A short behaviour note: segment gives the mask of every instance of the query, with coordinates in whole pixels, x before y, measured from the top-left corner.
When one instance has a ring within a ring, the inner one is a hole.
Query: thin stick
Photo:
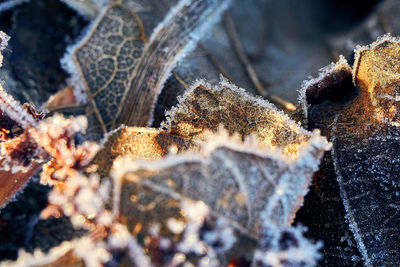
[[[206,55],[212,62],[220,73],[226,78],[232,81],[233,81],[232,77],[230,75],[226,70],[224,67],[218,60],[208,49],[205,45],[204,43],[200,42],[198,44],[201,49],[203,50]]]
[[[339,60],[340,56],[340,55],[332,46],[327,39],[326,41],[325,39],[324,43],[326,48],[329,53],[331,58],[332,58],[333,61],[337,62]]]
[[[392,28],[389,22],[386,17],[382,14],[378,14],[378,16],[380,23],[382,27],[385,32],[386,33],[390,33],[394,35],[393,29]]]
[[[186,88],[188,87],[188,84],[181,78],[183,77],[181,77],[174,71],[172,71],[173,74],[176,80]]]
[[[57,113],[70,112],[80,110],[82,110],[87,107],[87,106],[86,102],[85,104],[78,104],[65,106],[55,107],[48,108],[49,113]]]
[[[228,35],[229,36],[234,49],[245,68],[248,75],[253,84],[259,93],[259,94],[284,107],[290,111],[294,111],[296,108],[294,104],[279,97],[268,93],[263,86],[258,77],[247,56],[244,51],[237,32],[235,28],[232,20],[227,12],[224,16],[224,22]]]

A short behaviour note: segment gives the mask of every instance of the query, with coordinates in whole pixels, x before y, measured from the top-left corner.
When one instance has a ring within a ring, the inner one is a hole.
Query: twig
[[[379,21],[382,27],[385,32],[386,33],[390,33],[394,35],[396,33],[394,33],[392,28],[389,22],[385,16],[383,14],[379,13],[378,16]]]
[[[325,39],[324,43],[326,48],[329,53],[331,58],[332,58],[333,61],[337,62],[339,60],[340,56],[340,55],[332,46],[327,39],[326,41]]]
[[[268,93],[263,86],[258,77],[248,58],[245,53],[241,43],[237,32],[235,28],[232,20],[227,12],[224,16],[224,21],[225,27],[229,36],[234,49],[245,68],[248,75],[253,84],[259,93],[259,94],[284,107],[290,111],[294,111],[296,108],[294,104],[275,95]]]
[[[172,71],[172,73],[177,81],[181,84],[186,88],[188,87],[188,84],[181,78],[183,77],[181,77],[174,71]]]
[[[233,81],[232,77],[231,76],[226,70],[224,67],[218,60],[208,49],[202,42],[199,42],[198,44],[201,49],[203,50],[206,55],[212,62],[220,73],[226,78],[232,81]]]
[[[64,106],[48,108],[49,113],[53,114],[54,113],[59,113],[70,112],[80,110],[82,110],[87,107],[87,106],[86,102],[85,104],[79,104]]]

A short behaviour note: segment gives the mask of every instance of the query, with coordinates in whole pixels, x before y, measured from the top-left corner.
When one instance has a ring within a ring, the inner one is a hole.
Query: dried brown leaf
[[[218,86],[214,87],[203,81],[198,81],[181,97],[178,105],[167,112],[167,121],[161,125],[172,134],[196,140],[205,140],[203,133],[207,130],[216,131],[220,124],[231,133],[238,133],[243,138],[253,133],[257,135],[261,142],[272,147],[280,149],[286,154],[296,156],[302,144],[306,143],[309,139],[311,135],[297,124],[289,119],[283,112],[278,111],[274,106],[263,99],[251,96],[243,90],[228,82],[223,78]]]
[[[99,174],[107,177],[115,159],[120,156],[126,155],[133,158],[144,159],[154,159],[161,158],[173,150],[173,152],[180,152],[194,146],[193,142],[183,138],[169,134],[165,131],[159,130],[153,128],[137,127],[121,127],[120,129],[108,134],[108,135],[102,149],[97,154],[93,161],[96,165],[97,163]]]
[[[148,236],[153,225],[159,225],[161,233],[165,234],[169,232],[168,219],[185,220],[182,216],[182,203],[186,201],[202,201],[210,208],[211,214],[214,218],[226,218],[236,231],[247,238],[239,238],[240,242],[259,238],[261,224],[265,221],[280,226],[289,225],[302,202],[313,173],[318,167],[319,159],[328,146],[322,137],[317,134],[310,136],[309,140],[300,145],[298,156],[287,156],[272,147],[260,143],[254,135],[243,143],[238,135],[230,137],[226,131],[222,131],[206,136],[208,141],[201,146],[200,152],[190,151],[153,161],[134,161],[124,158],[120,159],[115,162],[112,174],[114,181],[114,202],[113,207],[126,225],[142,238]],[[246,247],[249,253],[254,245]]]
[[[102,134],[123,124],[138,126],[146,126],[151,122],[154,104],[160,91],[173,66],[182,55],[192,48],[192,43],[198,40],[209,24],[210,19],[219,15],[227,6],[228,0],[209,0],[205,1],[187,0],[148,3],[126,0],[108,6],[101,12],[85,38],[75,46],[71,48],[71,53],[64,58],[63,63],[72,75],[72,81],[78,101],[86,101],[85,94],[91,106],[89,114],[95,132],[102,131]],[[152,32],[149,43],[145,46],[148,35]]]

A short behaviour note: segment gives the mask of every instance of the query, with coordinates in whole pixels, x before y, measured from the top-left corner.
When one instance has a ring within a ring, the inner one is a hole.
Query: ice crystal
[[[16,262],[5,262],[1,264],[2,267],[15,266],[41,266],[45,265],[52,266],[79,266],[83,265],[89,267],[98,267],[110,260],[111,255],[105,248],[106,246],[104,242],[95,242],[91,239],[87,237],[64,242],[52,249],[47,253],[37,250],[32,254],[26,252],[22,250],[19,252],[19,256]]]
[[[110,226],[112,222],[111,214],[104,209],[104,204],[109,196],[109,184],[105,183],[99,184],[99,177],[93,174],[89,178],[85,176],[77,174],[77,175],[69,177],[62,187],[57,187],[50,192],[49,199],[49,203],[54,206],[59,207],[63,214],[71,217],[71,221],[76,228],[82,227],[90,229],[98,225]]]
[[[322,242],[313,243],[304,237],[305,228],[297,226],[298,227],[277,227],[269,224],[265,224],[261,233],[260,240],[257,250],[255,252],[253,262],[253,266],[267,266],[278,267],[301,266],[315,266],[322,255],[319,252],[322,246]]]
[[[2,156],[1,164],[2,180],[3,188],[5,189],[1,196],[1,202],[2,204],[8,201],[44,163],[43,170],[41,174],[42,182],[52,184],[56,181],[62,180],[75,173],[87,168],[89,163],[97,151],[97,145],[93,143],[85,142],[81,145],[76,143],[78,132],[82,131],[86,128],[87,122],[85,117],[79,117],[68,120],[60,115],[56,115],[45,120],[41,120],[44,115],[36,113],[32,106],[26,105],[22,106],[17,102],[0,87],[0,109],[3,117],[2,134],[4,141],[0,143]],[[6,178],[7,171],[17,175],[13,179]],[[13,128],[21,129],[19,134],[14,136],[17,132]],[[53,157],[48,161],[49,157]]]
[[[60,115],[55,115],[39,123],[36,128],[31,129],[31,135],[46,152],[53,158],[45,164],[41,176],[41,182],[53,184],[56,181],[61,181],[74,174],[87,168],[90,162],[97,152],[98,148],[98,145],[92,142],[87,142],[80,143],[79,139],[80,133],[86,129],[87,123],[87,119],[83,116],[67,119]]]
[[[3,57],[1,53],[2,49],[3,51],[7,45],[8,41],[9,41],[10,37],[4,33],[5,32],[0,31],[0,68],[2,65]]]

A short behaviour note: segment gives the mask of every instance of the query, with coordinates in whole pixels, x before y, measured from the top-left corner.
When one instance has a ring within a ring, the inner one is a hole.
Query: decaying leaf
[[[385,36],[369,46],[357,48],[353,71],[353,79],[358,91],[352,86],[348,86],[348,95],[336,103],[327,101],[308,110],[311,123],[322,123],[326,127],[333,144],[333,159],[342,198],[350,226],[366,266],[373,266],[382,264],[395,265],[400,261],[399,239],[400,233],[399,208],[400,198],[398,177],[398,150],[399,142],[398,94],[397,90],[399,81],[398,74],[400,67],[398,53],[400,49],[399,40]]]
[[[182,221],[181,204],[185,201],[200,201],[209,207],[211,215],[217,218],[226,218],[235,229],[244,236],[257,239],[260,232],[260,227],[263,221],[267,221],[278,226],[289,225],[301,203],[309,185],[311,176],[318,166],[318,161],[327,145],[324,140],[317,134],[309,136],[309,140],[301,144],[299,148],[298,156],[286,156],[277,149],[260,143],[256,137],[248,138],[242,143],[240,136],[229,137],[228,132],[222,131],[206,137],[208,141],[201,145],[200,152],[190,151],[153,161],[131,161],[125,158],[115,161],[112,175],[114,182],[114,202],[113,207],[127,226],[139,235],[139,240],[148,236],[152,225],[159,225],[161,233],[168,232],[168,218]]]
[[[86,94],[95,116],[93,124],[100,126],[103,133],[122,124],[138,126],[147,126],[152,117],[152,110],[158,95],[173,66],[182,55],[192,48],[192,43],[197,41],[206,31],[210,19],[218,16],[227,6],[229,1],[225,0],[190,1],[182,0],[177,3],[173,1],[165,3],[142,4],[135,1],[129,0],[107,6],[99,16],[86,37],[71,50],[70,54],[65,57],[63,63],[72,75],[73,83],[76,89],[77,100],[85,101]],[[149,42],[145,47],[147,36],[152,32]],[[150,12],[142,7],[150,5]],[[115,119],[120,115],[117,123]],[[171,9],[170,13],[164,14]]]
[[[302,106],[306,121],[308,116],[308,110],[318,104],[320,104],[326,101],[340,101],[349,91],[353,89],[352,82],[352,70],[344,57],[340,55],[339,61],[331,64],[321,69],[317,78],[304,81],[300,90],[299,101]]]
[[[141,55],[145,41],[145,35],[142,23],[138,16],[132,11],[121,4],[114,4],[107,7],[95,22],[86,38],[82,40],[65,60],[66,64],[71,64],[67,67],[71,72],[75,72],[73,79],[79,80],[75,84],[77,101],[82,101],[85,94],[93,105],[94,111],[99,118],[104,121],[103,126],[109,126],[115,116],[115,113],[123,97],[124,91],[132,77],[132,73],[138,59]],[[77,91],[79,85],[84,87],[82,92]],[[72,63],[69,57],[72,57]]]
[[[148,126],[152,121],[152,116],[155,103],[164,83],[170,74],[170,72],[180,58],[194,48],[194,44],[204,35],[218,18],[223,11],[229,6],[230,1],[224,0],[190,1],[185,1],[179,2],[160,24],[155,30],[150,39],[136,70],[135,78],[132,82],[119,111],[120,119],[116,122],[130,125],[141,126]]]
[[[0,204],[3,205],[9,201],[23,186],[43,165],[42,182],[52,184],[56,181],[60,181],[64,180],[66,176],[71,175],[70,170],[80,171],[87,168],[88,165],[97,151],[97,147],[94,143],[86,142],[79,144],[76,141],[78,132],[83,130],[87,124],[86,118],[80,117],[68,120],[59,115],[56,115],[45,120],[42,120],[44,115],[40,113],[36,113],[35,109],[29,105],[22,106],[0,87],[0,91],[1,137],[0,143],[1,153],[1,166],[0,173],[2,188],[0,196]]]
[[[258,142],[256,138],[250,139],[242,143],[239,136],[229,138],[227,132],[221,132],[207,137],[209,141],[205,143],[199,153],[189,152],[169,156],[164,160],[131,163],[123,162],[115,163],[114,178],[122,183],[121,189],[122,193],[121,204],[122,214],[137,214],[133,220],[139,219],[137,207],[140,202],[152,202],[156,205],[165,202],[161,199],[156,201],[151,195],[165,194],[164,198],[172,198],[178,200],[185,198],[190,198],[203,201],[211,207],[216,214],[222,214],[234,221],[239,227],[254,236],[258,233],[262,216],[277,225],[285,225],[290,223],[305,194],[311,175],[318,165],[318,160],[323,150],[327,148],[327,144],[316,134],[300,145],[298,156],[286,156],[279,152],[273,151],[273,147],[264,145]],[[146,195],[139,192],[150,191]],[[129,170],[124,170],[122,166],[126,166]],[[131,198],[131,203],[125,200]]]
[[[0,198],[0,206],[4,205],[22,188],[32,175],[36,173],[42,165],[43,161],[47,158],[47,154],[44,150],[40,148],[30,135],[30,129],[39,123],[36,121],[43,118],[41,114],[36,114],[34,108],[28,105],[22,106],[3,90],[0,84],[0,117],[1,121],[0,126],[0,152],[1,156],[0,165],[0,179],[1,183]]]
[[[251,96],[242,89],[238,88],[223,78],[218,86],[214,87],[203,81],[198,81],[190,88],[186,92],[180,99],[179,104],[166,113],[167,121],[161,125],[172,134],[195,140],[205,140],[203,133],[206,130],[217,130],[219,125],[223,125],[231,134],[236,133],[240,134],[243,138],[253,133],[257,135],[261,142],[272,147],[276,147],[282,150],[284,154],[296,156],[302,144],[306,143],[310,137],[310,134],[269,103],[263,99]]]
[[[172,135],[165,131],[159,130],[153,128],[137,127],[122,127],[108,134],[102,148],[96,155],[93,162],[99,166],[98,172],[103,176],[108,176],[114,160],[118,157],[123,155],[127,155],[133,158],[152,159],[161,158],[173,150],[172,152],[179,152],[195,146],[190,140],[177,136]]]
[[[398,53],[400,46],[398,40],[384,37],[368,47],[360,48],[357,52],[354,68],[354,82],[360,89],[360,93],[348,106],[348,110],[338,115],[332,128],[332,132],[334,148],[333,153],[336,170],[344,204],[349,217],[350,225],[366,265],[397,264],[400,260],[400,220],[399,211],[400,199],[398,175],[399,154],[397,148],[399,144],[399,131],[397,90],[399,81],[397,73],[400,67]]]

